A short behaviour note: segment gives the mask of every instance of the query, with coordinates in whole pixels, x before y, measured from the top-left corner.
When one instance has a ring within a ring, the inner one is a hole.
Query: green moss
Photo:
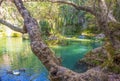
[[[105,48],[107,51],[111,56],[112,58],[114,56],[115,52],[115,50],[110,42],[107,42],[105,46]]]
[[[102,64],[101,62],[97,60],[85,59],[84,61],[88,64],[94,66],[98,66]]]
[[[93,60],[90,62],[96,66],[101,64],[101,62],[96,60]]]
[[[116,39],[120,41],[120,36],[118,35],[114,36],[116,37]]]
[[[120,73],[120,66],[113,64],[112,66],[108,67],[108,70],[115,73]]]
[[[105,67],[109,67],[113,65],[113,61],[111,60],[106,59],[102,65],[100,65],[104,68]]]
[[[18,33],[12,33],[11,37],[12,36],[13,37],[17,37],[22,36]]]
[[[70,41],[68,40],[61,40],[57,42],[59,43],[57,44],[64,46],[70,45]]]
[[[99,52],[98,57],[102,57],[104,56],[100,53]]]
[[[114,73],[120,73],[120,66],[119,66],[112,64],[109,66],[107,66],[107,70]],[[108,60],[107,62],[104,62],[101,67],[104,67],[102,68],[106,67],[107,63],[108,65]]]
[[[0,29],[0,32],[2,32],[4,31]]]
[[[111,30],[116,30],[120,28],[120,23],[116,22],[109,22],[108,25],[109,26]]]
[[[120,54],[120,49],[118,50],[117,51],[116,49],[115,54]]]
[[[106,55],[107,53],[107,58],[102,65],[102,67],[110,67],[114,64],[113,63],[115,52],[115,50],[110,42],[107,42],[105,46],[105,48],[107,51]]]

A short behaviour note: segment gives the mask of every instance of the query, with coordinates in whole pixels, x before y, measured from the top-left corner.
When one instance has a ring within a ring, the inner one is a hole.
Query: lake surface
[[[22,40],[22,38],[0,38],[0,81],[49,81],[48,77],[48,73],[46,69],[43,65],[32,52],[30,48],[29,41],[30,40]],[[86,53],[92,49],[97,47],[101,45],[101,43],[100,42],[95,42],[83,41],[79,42],[71,42],[71,45],[65,46],[54,46],[50,48],[57,54],[55,55],[62,58],[62,65],[73,70],[77,72],[82,72],[86,71],[86,67],[85,65],[79,66],[77,66],[77,63],[79,59],[83,58]],[[20,72],[20,75],[14,75],[8,72],[10,72],[11,71]],[[22,71],[19,71],[20,70]]]

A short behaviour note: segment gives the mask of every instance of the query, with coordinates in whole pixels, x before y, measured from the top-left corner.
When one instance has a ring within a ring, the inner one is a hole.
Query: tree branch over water
[[[75,3],[70,1],[62,0],[21,0],[24,2],[45,2],[58,3],[70,5],[74,7],[74,8],[78,10],[82,10],[90,13],[94,15],[95,16],[99,14],[99,13],[96,12],[92,7],[86,6],[82,6],[78,5]]]
[[[0,19],[0,23],[6,26],[15,31],[22,33],[26,33],[27,32],[25,28],[25,26],[22,28],[15,26],[4,20]]]
[[[14,4],[15,4],[19,12],[23,18],[24,20],[24,24],[26,27],[30,38],[30,42],[31,48],[33,52],[39,59],[44,65],[47,69],[49,71],[49,75],[50,75],[52,79],[51,81],[83,81],[83,80],[85,81],[86,79],[89,80],[90,78],[97,77],[92,81],[96,81],[96,79],[101,81],[103,80],[101,80],[103,76],[101,76],[98,78],[99,77],[95,75],[100,73],[95,71],[94,72],[94,74],[91,74],[93,71],[92,69],[91,71],[87,73],[88,72],[81,74],[77,73],[60,65],[60,62],[54,54],[50,49],[43,41],[41,36],[41,32],[39,31],[39,27],[37,21],[30,15],[29,11],[25,8],[23,3],[22,0],[14,0]],[[91,77],[86,77],[86,76],[90,76]]]
[[[91,8],[93,7],[85,6],[80,6],[73,2],[64,0],[47,0],[50,2],[54,3],[58,3],[70,5],[77,9],[78,10],[82,10],[90,13],[96,16],[97,15],[99,14]]]

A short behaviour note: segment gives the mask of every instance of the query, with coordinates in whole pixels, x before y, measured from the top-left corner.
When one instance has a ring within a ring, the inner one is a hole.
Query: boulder
[[[56,36],[51,36],[47,39],[50,40],[57,40],[59,38]]]
[[[79,38],[81,39],[85,39],[85,35],[80,35]]]
[[[102,33],[97,35],[94,37],[97,39],[104,39],[105,37],[106,36]]]
[[[16,76],[20,75],[20,72],[18,71],[12,71],[14,76],[15,74]]]
[[[20,75],[20,72],[17,70],[12,70],[14,71],[10,70],[7,70],[7,74],[12,74],[18,76]]]

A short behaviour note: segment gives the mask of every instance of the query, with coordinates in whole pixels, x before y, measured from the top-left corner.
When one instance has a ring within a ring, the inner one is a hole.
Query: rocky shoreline
[[[104,75],[104,77],[101,77],[104,79],[101,81],[105,81],[104,78],[107,78],[107,81],[120,81],[120,73],[115,73],[110,71],[106,68],[104,67],[103,69],[101,65],[103,64],[102,63],[106,60],[104,59],[107,59],[106,52],[107,51],[102,48],[104,47],[99,47],[93,50],[87,54],[86,55],[83,59],[79,60],[78,65],[80,65],[84,63],[84,64],[88,65],[88,69],[86,73],[87,74],[89,74],[90,71],[91,74],[95,74],[93,73],[97,71],[98,73],[99,74],[94,76],[98,76],[96,77],[100,78],[100,75]],[[90,80],[85,80],[88,81],[92,81]],[[99,81],[98,79],[97,81]]]

